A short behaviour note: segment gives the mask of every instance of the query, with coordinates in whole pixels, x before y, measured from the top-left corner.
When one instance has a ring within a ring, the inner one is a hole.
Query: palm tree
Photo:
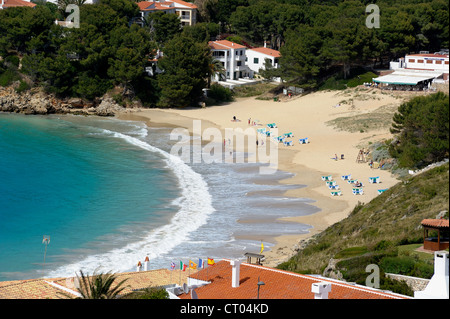
[[[114,299],[118,298],[118,295],[128,286],[123,286],[123,285],[127,279],[121,281],[113,286],[113,285],[117,278],[117,276],[113,274],[109,273],[105,273],[95,274],[95,273],[91,276],[85,275],[80,269],[80,276],[77,275],[79,286],[77,289],[80,296],[74,299]],[[74,298],[72,294],[66,293],[59,293],[63,296],[72,299]]]
[[[208,89],[210,86],[211,82],[211,78],[217,74],[219,74],[219,78],[222,78],[220,77],[225,76],[225,70],[223,64],[218,60],[211,56],[210,57],[210,61],[208,67]]]

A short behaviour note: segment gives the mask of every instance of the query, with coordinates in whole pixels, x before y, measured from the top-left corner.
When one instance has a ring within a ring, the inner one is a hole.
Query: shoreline
[[[257,100],[253,98],[245,98],[220,106],[214,106],[203,109],[135,109],[117,113],[116,118],[123,120],[133,120],[146,122],[147,126],[180,127],[187,128],[192,135],[192,120],[202,120],[202,128],[215,127],[224,132],[225,128],[249,128],[247,119],[257,113],[264,116],[263,125],[276,121],[280,134],[294,132],[294,147],[280,146],[278,150],[278,170],[293,174],[292,178],[280,179],[277,183],[289,185],[306,185],[306,187],[289,189],[282,195],[291,197],[311,199],[311,205],[318,208],[318,212],[302,216],[281,218],[277,220],[310,225],[308,232],[295,235],[283,235],[272,238],[275,242],[271,250],[263,252],[265,256],[264,265],[274,267],[296,254],[302,241],[307,240],[348,216],[358,202],[366,203],[378,195],[377,188],[389,188],[399,181],[387,171],[370,169],[366,163],[356,163],[359,146],[369,139],[378,140],[389,137],[388,130],[370,131],[366,133],[351,133],[337,130],[325,124],[329,120],[344,115],[367,114],[382,106],[394,104],[395,109],[404,100],[379,92],[371,93],[370,103],[364,100],[353,102],[351,107],[331,107],[342,101],[342,91],[326,91],[313,93],[280,103]],[[352,195],[350,185],[344,185],[339,176],[350,173],[364,183],[364,195]],[[329,190],[320,178],[325,175],[332,175],[342,189],[343,196],[332,197]],[[368,184],[368,176],[379,175],[382,181],[381,186]],[[330,158],[339,150],[348,154],[344,160],[335,161]],[[295,141],[308,136],[311,140],[311,144],[299,145]],[[237,123],[229,122],[235,113],[242,121]],[[285,109],[286,114],[278,113],[274,106]],[[299,135],[298,125],[306,132],[304,136]],[[299,106],[311,106],[299,110]],[[349,92],[353,98],[355,92]]]

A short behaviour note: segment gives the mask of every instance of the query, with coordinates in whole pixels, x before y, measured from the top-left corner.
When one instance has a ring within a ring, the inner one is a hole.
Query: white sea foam
[[[106,253],[88,256],[84,260],[60,267],[48,273],[46,277],[73,276],[80,271],[91,273],[95,271],[111,271],[115,272],[134,271],[138,260],[142,262],[147,255],[150,260],[155,259],[168,252],[188,239],[190,234],[206,223],[210,214],[215,211],[212,205],[212,198],[209,192],[207,184],[202,177],[178,157],[170,154],[135,137],[103,129],[103,133],[121,139],[131,144],[147,151],[159,154],[178,179],[181,194],[180,198],[174,200],[172,204],[179,206],[177,213],[173,216],[169,223],[149,231],[140,241],[131,243],[121,248],[114,249]]]

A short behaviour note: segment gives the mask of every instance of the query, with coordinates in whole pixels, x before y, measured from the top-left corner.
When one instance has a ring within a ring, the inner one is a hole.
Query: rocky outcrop
[[[0,112],[9,112],[26,114],[30,115],[35,114],[69,114],[86,115],[113,116],[119,111],[125,110],[108,95],[98,98],[93,101],[87,101],[81,98],[59,99],[52,95],[48,94],[36,89],[19,94],[11,87],[6,88],[0,87]]]

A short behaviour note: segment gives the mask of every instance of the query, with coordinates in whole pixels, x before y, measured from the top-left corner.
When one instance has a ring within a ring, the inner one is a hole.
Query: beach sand
[[[261,125],[254,128],[262,128],[268,123],[276,123],[279,135],[290,132],[294,133],[294,146],[278,145],[278,169],[295,174],[292,178],[281,180],[279,183],[308,185],[307,187],[291,189],[284,195],[289,196],[312,199],[313,203],[321,211],[310,215],[288,218],[284,220],[310,225],[309,233],[275,237],[275,244],[270,251],[264,251],[265,258],[264,265],[274,267],[294,255],[300,242],[324,230],[331,225],[347,217],[358,202],[367,203],[379,194],[377,190],[391,187],[399,181],[389,171],[369,168],[368,163],[357,163],[356,159],[360,149],[367,146],[369,142],[374,142],[391,137],[388,126],[373,130],[350,132],[336,129],[326,123],[331,120],[342,117],[356,117],[376,112],[381,109],[393,113],[408,96],[385,92],[375,89],[356,88],[343,91],[327,91],[313,93],[276,102],[272,100],[258,100],[254,98],[241,98],[225,105],[203,108],[181,109],[129,109],[118,115],[119,119],[144,121],[150,126],[183,127],[192,131],[194,119],[202,120],[202,129],[213,127],[223,130],[227,128],[249,128],[248,119],[258,120]],[[352,186],[345,181],[341,180],[341,176],[349,174],[364,184],[364,195],[352,195]],[[342,196],[331,196],[329,189],[320,178],[325,175],[332,175],[342,191]],[[369,184],[369,177],[379,176],[382,184]],[[309,138],[310,143],[299,145],[298,138]],[[339,158],[344,153],[344,159],[332,160],[336,153]],[[235,115],[241,122],[231,121]]]

